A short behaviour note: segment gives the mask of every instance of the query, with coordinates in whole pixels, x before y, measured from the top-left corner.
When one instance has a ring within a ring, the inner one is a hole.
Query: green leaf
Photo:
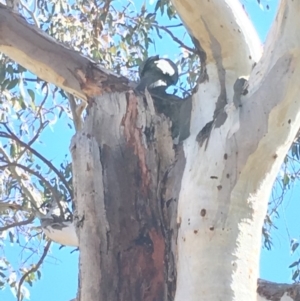
[[[28,70],[26,69],[20,65],[18,65],[17,70],[18,73],[22,73]]]
[[[9,65],[8,65],[6,70],[8,74],[9,73],[11,75],[13,75],[14,71],[14,70],[11,64]]]
[[[159,8],[160,8],[161,4],[161,0],[158,0],[155,7],[155,11],[156,13]]]
[[[290,268],[292,268],[298,265],[299,263],[299,261],[296,261],[292,263],[289,267]]]
[[[10,81],[10,80],[6,78],[1,84],[1,89],[4,90],[5,90]]]
[[[16,285],[16,281],[14,281],[10,283],[10,287],[15,287]]]
[[[299,275],[299,270],[296,270],[293,274],[292,279],[294,282]]]
[[[9,236],[11,244],[12,243],[14,243],[14,234],[13,233],[9,231]]]
[[[297,243],[294,243],[292,247],[292,252],[295,252],[296,248],[297,249],[299,245],[298,241]]]
[[[16,156],[17,152],[17,148],[15,144],[16,143],[12,143],[10,149],[10,153],[11,157],[15,158],[14,157]]]
[[[3,65],[0,69],[0,82],[1,84],[4,80],[6,75],[6,71]]]
[[[286,173],[284,174],[283,183],[284,187],[286,187],[289,183],[290,179],[288,175]]]
[[[27,105],[22,97],[20,97],[19,102],[20,105],[23,110],[25,110],[27,107]]]
[[[35,94],[33,90],[32,89],[28,89],[27,91],[31,98],[34,103],[35,100]]]
[[[12,80],[8,83],[8,84],[6,88],[6,89],[10,90],[14,88],[15,88],[19,81],[19,80],[20,79],[16,78]]]

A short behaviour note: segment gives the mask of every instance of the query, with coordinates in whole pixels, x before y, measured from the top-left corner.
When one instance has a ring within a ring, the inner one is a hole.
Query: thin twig
[[[38,152],[26,143],[20,140],[8,127],[5,123],[2,123],[2,124],[10,135],[5,136],[2,135],[7,133],[0,132],[0,136],[8,138],[11,138],[17,142],[26,149],[27,149],[33,154],[37,157],[43,162],[52,170],[54,171],[65,186],[69,193],[72,199],[73,199],[73,194],[67,182],[59,170],[48,160],[44,157]]]
[[[173,40],[177,43],[183,48],[184,48],[189,51],[195,54],[197,54],[197,53],[196,49],[190,47],[186,45],[178,38],[172,33],[172,31],[167,28],[168,27],[157,25],[159,24],[153,24],[153,26],[164,31],[170,35]]]
[[[183,26],[183,23],[179,23],[179,24],[170,25],[164,26],[162,27],[169,28],[174,28]]]
[[[35,15],[35,8],[33,12],[20,0],[19,1],[20,5],[26,10],[33,20],[35,24],[39,29],[40,27],[40,25]]]
[[[107,0],[103,3],[105,3],[103,7],[102,6],[102,10],[104,13],[103,23],[105,24],[106,22],[106,20],[109,10],[112,0]]]
[[[152,23],[151,26],[155,27],[164,31],[170,35],[173,40],[177,43],[183,48],[195,54],[198,54],[197,50],[186,45],[178,38],[173,34],[171,30],[167,29],[169,28],[172,27],[177,27],[181,25],[182,24],[177,25],[163,26],[161,26],[156,23]],[[131,17],[126,17],[138,25],[139,23],[135,18]]]
[[[1,202],[0,203],[0,212],[10,209],[13,210],[20,210],[29,212],[27,211],[30,211],[24,208],[20,205],[15,203]]]
[[[81,104],[77,105],[75,99],[75,98],[72,94],[68,93],[67,92],[67,97],[69,101],[71,112],[73,117],[73,121],[76,132],[82,129],[82,117],[81,117],[83,112],[86,107],[87,103],[84,101],[81,102]]]
[[[24,274],[20,280],[18,287],[17,294],[17,300],[20,301],[21,301],[21,287],[24,281],[28,275],[37,271],[43,262],[45,258],[46,257],[49,250],[52,242],[50,241],[48,241],[46,246],[45,247],[42,255],[39,261],[29,270]]]
[[[38,210],[38,206],[39,202],[35,199],[34,192],[35,191],[30,191],[33,189],[28,187],[27,186],[24,181],[15,168],[12,167],[10,170],[14,177],[19,183],[20,185],[23,189],[25,194],[28,198],[30,201],[30,202],[35,209]],[[10,159],[10,158],[2,146],[0,144],[0,152],[6,160],[6,162],[11,162]]]
[[[0,232],[7,230],[11,228],[18,227],[16,226],[21,226],[29,224],[35,219],[35,215],[33,214],[31,214],[29,218],[26,220],[18,222],[13,223],[3,227],[0,227]]]
[[[0,169],[9,168],[12,166],[14,167],[18,167],[31,174],[35,176],[43,182],[44,182],[47,187],[51,192],[60,210],[60,213],[62,217],[64,216],[64,212],[62,206],[60,202],[60,199],[58,195],[58,191],[52,186],[50,184],[40,173],[28,167],[16,162],[9,162],[5,165],[0,166]]]
[[[36,114],[40,116],[41,116],[40,114],[41,110],[43,107],[43,106],[47,99],[49,94],[49,88],[47,84],[45,85],[46,89],[46,92],[45,96],[42,101]]]
[[[127,9],[131,4],[130,2],[125,6],[123,8],[122,14],[124,14]]]
[[[49,123],[49,121],[44,122],[46,123],[41,123],[41,124],[39,128],[33,138],[29,141],[27,145],[30,146],[36,141],[39,136],[41,132]],[[26,151],[25,147],[18,155],[18,159],[20,159]]]

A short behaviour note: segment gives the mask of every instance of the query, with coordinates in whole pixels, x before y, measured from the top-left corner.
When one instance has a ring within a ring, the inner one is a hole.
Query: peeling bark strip
[[[253,62],[260,57],[260,44],[238,0],[172,0],[183,21],[207,54],[207,73],[210,80],[201,84],[193,97],[193,107],[191,121],[191,135],[184,143],[186,162],[178,204],[178,220],[179,224],[178,237],[177,284],[175,301],[187,300],[196,301],[201,296],[201,301],[222,300],[236,300],[251,301],[256,299],[258,267],[261,244],[261,229],[264,221],[271,189],[282,162],[300,126],[300,101],[299,97],[300,59],[300,1],[282,0],[278,14],[267,40],[264,53],[259,62],[252,68]],[[220,95],[226,97],[227,105],[223,108],[226,115],[216,127],[209,128]],[[243,88],[234,84],[239,76],[250,74],[248,94],[242,93]],[[220,66],[222,66],[222,80],[220,80]]]
[[[71,150],[73,162],[72,166],[73,170],[74,198],[77,213],[74,221],[78,227],[80,255],[80,273],[79,292],[80,300],[99,300],[100,291],[100,287],[102,279],[102,275],[101,252],[98,251],[107,249],[106,234],[108,230],[104,205],[104,194],[102,170],[99,153],[99,147],[94,137],[84,132],[78,132],[74,137],[72,141]]]
[[[176,286],[175,250],[176,246],[176,217],[177,203],[183,168],[185,160],[181,149],[176,164],[169,124],[167,118],[153,115],[153,107],[151,96],[146,97],[148,103],[132,94],[118,93],[97,97],[90,107],[83,131],[76,134],[72,145],[74,180],[78,218],[84,217],[82,226],[78,227],[81,253],[80,300],[94,300],[97,292],[97,300],[125,300],[138,301],[173,300]],[[153,139],[147,140],[145,129],[153,126]],[[97,273],[101,275],[94,278],[87,276],[87,266],[92,274]],[[92,259],[86,255],[95,254]],[[87,293],[88,288],[91,292]]]
[[[27,23],[25,19],[0,3],[0,52],[2,52],[18,63],[22,66],[46,81],[52,83],[79,98],[85,100],[89,97],[98,96],[104,93],[128,91],[130,89],[128,80],[124,77],[116,75],[109,71],[97,65],[91,60],[81,55],[80,53],[70,49],[55,40],[36,27]]]

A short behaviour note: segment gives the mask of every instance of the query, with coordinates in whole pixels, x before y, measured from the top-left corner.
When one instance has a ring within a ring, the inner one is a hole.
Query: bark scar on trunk
[[[90,97],[93,97],[101,95],[104,93],[120,92],[124,92],[130,90],[128,79],[122,76],[118,76],[113,74],[105,73],[101,68],[101,67],[93,62],[89,62],[85,70],[77,69],[74,75],[77,79],[83,92]],[[73,72],[70,70],[71,74]]]
[[[145,194],[149,188],[150,182],[150,173],[146,161],[146,152],[145,147],[142,140],[142,128],[137,128],[138,112],[138,98],[134,94],[130,92],[126,94],[127,104],[127,108],[126,113],[122,120],[122,124],[124,127],[124,132],[125,138],[129,146],[134,149],[134,153],[138,158],[139,165],[141,173],[142,185],[142,190]]]

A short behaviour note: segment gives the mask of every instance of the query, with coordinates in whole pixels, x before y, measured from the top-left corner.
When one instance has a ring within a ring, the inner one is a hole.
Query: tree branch
[[[185,25],[189,29],[189,33],[197,40],[206,53],[207,58],[206,64],[219,64],[220,67],[235,73],[233,76],[237,77],[249,74],[252,68],[254,62],[258,61],[261,55],[261,44],[255,30],[243,8],[238,0],[211,1],[201,0],[171,0]]]
[[[0,169],[3,169],[8,168],[8,169],[13,166],[14,167],[18,167],[31,174],[35,176],[43,182],[44,182],[47,187],[51,192],[54,199],[58,206],[59,207],[61,216],[65,215],[64,214],[64,212],[62,206],[60,202],[60,198],[58,194],[58,191],[52,186],[50,184],[40,173],[28,167],[16,162],[8,162],[8,164],[6,165],[0,166]]]
[[[43,162],[52,170],[54,171],[65,186],[69,193],[71,197],[72,198],[73,198],[73,194],[67,182],[59,170],[48,160],[44,157],[38,152],[29,145],[26,143],[20,140],[8,127],[5,123],[2,123],[2,124],[6,129],[8,132],[8,134],[0,132],[0,136],[7,138],[10,138],[14,140],[19,144],[29,151],[37,157]]]
[[[126,91],[130,89],[129,81],[124,77],[116,75],[96,64],[91,60],[87,58],[59,43],[36,27],[28,24],[25,19],[5,6],[0,3],[0,51],[45,81],[50,82],[70,93],[80,99],[85,100],[89,97],[105,93]]]
[[[35,219],[35,215],[34,214],[30,214],[32,215],[26,220],[18,222],[13,223],[3,227],[0,227],[0,232],[19,226],[26,225],[30,223]]]
[[[292,300],[296,301],[299,299],[300,293],[300,287],[299,283],[290,284],[270,282],[262,279],[258,279],[258,283],[257,294],[261,297],[259,298],[264,298],[261,300]]]
[[[13,210],[20,210],[27,211],[29,210],[22,208],[24,207],[20,205],[15,203],[1,202],[0,203],[0,212],[10,209]]]
[[[86,104],[85,102],[81,102],[81,103],[77,105],[75,99],[75,98],[72,94],[68,93],[67,94],[73,118],[73,122],[75,127],[76,132],[82,128],[82,114],[85,108],[86,108]]]
[[[48,119],[47,121],[43,122],[42,121],[36,133],[32,139],[26,144],[29,146],[30,146],[37,140],[40,135],[40,134],[49,123]],[[21,158],[26,151],[26,148],[25,148],[18,154],[18,158]]]
[[[157,24],[154,24],[153,26],[164,31],[177,43],[183,48],[189,51],[189,52],[197,54],[197,51],[193,48],[189,47],[182,42],[182,40],[176,37],[171,30],[167,29],[169,28],[165,26],[161,26]],[[178,26],[177,24],[176,26]]]
[[[19,183],[20,185],[23,189],[25,194],[28,198],[30,201],[30,202],[35,209],[38,210],[38,208],[41,204],[41,200],[40,196],[38,196],[36,191],[25,182],[22,178],[22,177],[17,171],[15,167],[12,167],[9,169],[13,176]],[[10,157],[8,155],[2,146],[0,144],[0,153],[2,154],[6,161],[11,163]]]
[[[22,2],[24,1],[20,0],[20,2],[19,2],[22,8],[24,8],[33,20],[35,24],[39,29],[40,26],[39,21],[37,19],[35,15],[36,5],[36,0],[34,0],[35,5],[34,6],[34,10],[32,11],[28,8],[26,4]]]

